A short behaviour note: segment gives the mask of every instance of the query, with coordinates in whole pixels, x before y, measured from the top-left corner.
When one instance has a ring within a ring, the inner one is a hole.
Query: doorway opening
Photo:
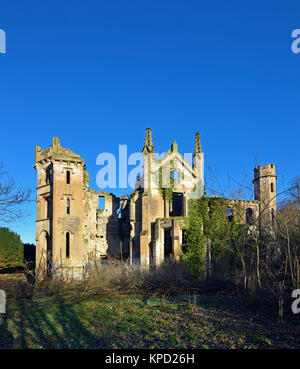
[[[164,232],[164,259],[172,257],[172,238],[171,233],[172,229],[165,229]]]

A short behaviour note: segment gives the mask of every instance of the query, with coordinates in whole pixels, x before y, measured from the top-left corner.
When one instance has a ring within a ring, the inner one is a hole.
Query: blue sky
[[[0,4],[0,29],[5,30],[7,38],[7,54],[0,54],[0,111],[1,133],[0,158],[18,184],[35,188],[34,149],[36,144],[44,148],[50,145],[53,136],[59,136],[62,145],[81,155],[86,161],[91,178],[90,185],[96,190],[96,156],[103,151],[117,153],[119,144],[127,144],[129,153],[142,150],[146,126],[152,128],[155,148],[159,153],[168,150],[174,138],[179,144],[179,151],[183,153],[193,151],[195,131],[200,131],[205,159],[205,171],[213,167],[222,185],[226,186],[228,173],[241,182],[247,175],[251,177],[255,159],[260,163],[276,163],[279,187],[299,174],[298,155],[299,140],[300,54],[291,53],[292,31],[300,26],[300,1],[185,1],[145,0],[133,1],[26,1],[2,0]],[[26,207],[31,215],[21,223],[10,225],[25,242],[35,242],[35,203]]]

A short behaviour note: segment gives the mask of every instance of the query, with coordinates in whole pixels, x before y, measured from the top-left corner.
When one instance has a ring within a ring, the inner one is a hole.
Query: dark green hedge
[[[24,247],[19,235],[11,231],[7,228],[0,228],[0,269],[5,268],[11,267],[15,267],[23,264]]]

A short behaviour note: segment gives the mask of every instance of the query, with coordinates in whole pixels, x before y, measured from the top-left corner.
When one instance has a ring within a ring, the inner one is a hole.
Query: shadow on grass
[[[0,348],[111,348],[115,342],[118,348],[148,348],[154,345],[158,348],[174,348],[176,344],[181,344],[185,343],[185,347],[201,348],[203,344],[208,345],[213,348],[231,348],[233,344],[239,348],[250,347],[272,347],[271,340],[276,347],[283,345],[292,345],[286,333],[289,327],[280,330],[272,319],[264,319],[260,324],[251,313],[244,314],[238,311],[238,307],[226,304],[217,298],[195,295],[195,299],[188,295],[152,298],[141,296],[103,297],[86,301],[74,294],[70,297],[58,295],[54,297],[37,300],[19,300],[13,303],[8,303],[8,314],[0,322]],[[296,330],[290,330],[290,334],[297,336]],[[282,337],[282,344],[276,341],[278,336]],[[298,347],[300,341],[293,344]]]
[[[18,300],[13,305],[13,309],[8,311],[0,321],[0,348],[70,348],[101,347],[103,342],[90,332],[78,318],[78,314],[63,297],[58,296],[48,302],[48,307],[46,302],[42,304],[35,301]]]
[[[6,314],[2,314],[1,316],[0,314],[0,349],[5,348],[12,348],[13,346],[13,337],[7,327],[7,316]]]

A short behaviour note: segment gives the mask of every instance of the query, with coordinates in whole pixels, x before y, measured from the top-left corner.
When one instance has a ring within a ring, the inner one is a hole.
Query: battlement
[[[43,149],[39,146],[35,146],[35,163],[47,161],[51,160],[66,161],[71,162],[80,163],[84,164],[84,160],[78,155],[74,153],[69,149],[63,148],[60,144],[59,138],[55,137],[53,137],[53,143],[49,148]]]
[[[265,167],[262,165],[257,166],[254,170],[254,180],[259,179],[257,178],[269,176],[276,177],[276,171],[275,164],[271,164],[267,163],[266,165],[265,163]]]

